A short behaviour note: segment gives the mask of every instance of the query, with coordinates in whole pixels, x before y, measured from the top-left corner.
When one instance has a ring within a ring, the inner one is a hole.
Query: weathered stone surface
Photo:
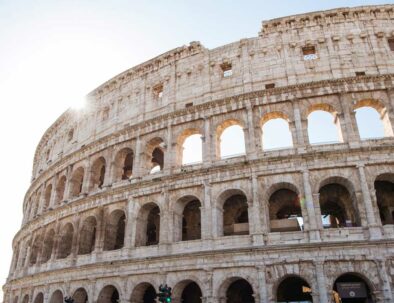
[[[259,36],[209,50],[197,42],[170,51],[126,71],[105,83],[88,95],[87,108],[79,112],[68,110],[46,131],[35,153],[31,186],[25,195],[23,224],[13,241],[14,256],[5,289],[5,303],[61,303],[64,296],[74,296],[77,302],[96,302],[110,302],[116,287],[120,302],[140,302],[151,285],[156,289],[164,282],[173,287],[174,302],[181,302],[183,290],[194,281],[200,288],[203,302],[226,302],[227,291],[241,278],[249,282],[256,302],[274,302],[279,300],[277,290],[286,277],[299,276],[310,285],[314,302],[331,302],[334,281],[343,274],[352,273],[364,279],[370,289],[374,302],[393,302],[394,252],[394,192],[394,141],[392,124],[394,120],[394,50],[389,47],[394,35],[394,5],[383,5],[341,9],[280,18],[263,23]],[[316,145],[308,144],[307,115],[317,109],[331,113],[341,134],[339,143]],[[262,125],[275,117],[288,121],[294,147],[278,150],[262,150]],[[385,129],[385,138],[360,140],[354,110],[368,105],[379,112]],[[244,129],[246,154],[231,158],[220,159],[220,134],[230,125],[239,125]],[[202,134],[202,163],[182,166],[182,145],[187,136]],[[336,207],[337,228],[324,228],[320,215],[332,214],[332,204]],[[289,215],[303,216],[303,228],[288,219]],[[161,168],[160,172],[149,174],[153,164]]]

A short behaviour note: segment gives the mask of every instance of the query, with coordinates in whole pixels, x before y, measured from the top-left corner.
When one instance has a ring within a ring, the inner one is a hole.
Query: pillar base
[[[370,226],[369,229],[369,238],[372,240],[377,240],[382,239],[383,234],[382,232],[382,228],[380,226],[376,225],[374,226]]]
[[[265,245],[264,238],[263,234],[252,234],[252,238],[253,246],[261,246]]]
[[[320,233],[320,231],[318,230],[310,230],[308,231],[309,237],[309,241],[312,242],[321,242]]]

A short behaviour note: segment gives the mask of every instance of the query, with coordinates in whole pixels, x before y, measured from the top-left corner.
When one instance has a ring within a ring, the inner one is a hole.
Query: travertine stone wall
[[[59,297],[76,295],[81,287],[87,292],[89,302],[105,302],[109,284],[118,290],[120,302],[142,302],[141,295],[150,283],[155,289],[163,282],[173,286],[174,302],[180,302],[183,291],[190,281],[197,283],[201,290],[203,302],[226,302],[226,292],[232,282],[243,278],[251,285],[255,302],[276,302],[278,285],[287,277],[299,276],[309,284],[314,302],[331,302],[334,281],[347,272],[362,277],[370,289],[373,302],[394,302],[394,224],[390,215],[394,210],[394,160],[393,156],[394,90],[394,49],[389,48],[394,35],[394,5],[382,5],[340,9],[281,18],[264,22],[258,36],[209,50],[197,42],[170,51],[118,75],[89,94],[86,108],[80,111],[68,110],[46,131],[37,148],[33,166],[32,183],[25,196],[23,225],[13,240],[14,255],[5,289],[5,303],[60,303]],[[308,142],[308,114],[320,109],[332,114],[340,135],[337,143],[315,145]],[[261,140],[263,123],[276,118],[286,119],[294,146],[285,149],[265,150]],[[371,107],[379,113],[386,137],[367,140],[360,139],[355,113],[359,107]],[[220,158],[220,135],[230,125],[240,125],[244,131],[245,154],[227,158]],[[302,230],[274,231],[273,225],[282,206],[276,199],[304,218]],[[192,134],[202,134],[202,163],[182,165],[182,144]],[[349,222],[337,228],[325,228],[320,217],[327,212],[324,202],[335,200],[342,208]],[[156,173],[150,173],[153,153],[157,162],[157,149],[164,155],[162,169]],[[124,177],[125,157],[132,159],[131,178]],[[293,204],[278,194],[282,189],[298,199]],[[304,59],[304,47],[314,47],[316,57]],[[225,77],[223,68],[229,66],[232,74]]]

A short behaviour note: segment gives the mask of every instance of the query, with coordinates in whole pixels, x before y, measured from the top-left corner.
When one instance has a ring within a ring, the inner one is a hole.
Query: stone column
[[[313,199],[312,192],[309,179],[309,173],[308,169],[304,169],[301,171],[303,175],[303,181],[305,200],[305,205],[307,212],[308,219],[307,217],[307,219],[309,227],[309,231],[310,241],[320,241],[320,235],[318,230],[317,229],[316,218],[315,207]]]
[[[127,206],[127,220],[125,234],[125,247],[128,249],[133,249],[135,245],[135,241],[133,241],[133,234],[135,234],[136,224],[135,216],[137,215],[135,209],[136,204],[132,199],[128,199]]]
[[[211,122],[209,118],[209,117],[204,119],[204,135],[202,139],[203,144],[202,155],[203,162],[204,166],[206,166],[210,167],[213,159],[212,156],[212,141],[211,126]]]
[[[59,175],[60,174],[56,174],[53,178],[52,185],[52,190],[49,203],[48,206],[48,208],[53,208],[56,201],[57,193],[57,186]]]
[[[319,300],[315,302],[324,303],[329,303],[329,297],[326,282],[324,270],[324,262],[319,260],[314,262],[316,273],[317,286],[318,288]]]
[[[323,223],[321,217],[322,219],[322,216],[320,206],[320,193],[313,193],[312,195],[315,209],[316,223],[317,230],[318,229],[323,229]]]
[[[258,283],[259,291],[260,303],[269,303],[267,288],[266,278],[265,273],[265,266],[259,266],[257,267],[258,273]]]
[[[263,245],[264,243],[261,221],[261,214],[260,199],[258,183],[257,175],[254,173],[252,173],[252,199],[253,199],[248,210],[249,220],[250,233],[253,238],[253,245]]]
[[[300,110],[298,104],[296,100],[293,100],[294,123],[295,125],[295,133],[293,133],[293,138],[297,139],[296,140],[296,146],[299,152],[301,152],[305,150],[305,143],[309,141],[304,141],[304,132],[301,120],[301,115]]]
[[[76,257],[78,253],[80,233],[80,228],[79,230],[80,222],[80,218],[78,217],[76,217],[75,224],[74,223],[75,229],[73,235],[72,241],[71,252],[71,257],[74,258]]]
[[[108,148],[110,149],[107,149],[105,157],[106,161],[105,168],[104,180],[103,187],[109,187],[112,185],[113,181],[112,176],[111,178],[113,167],[113,162],[112,164],[113,158],[113,148]]]
[[[170,233],[172,232],[173,228],[171,220],[171,212],[168,208],[169,204],[169,197],[168,190],[164,189],[163,193],[162,198],[164,201],[160,204],[163,205],[162,209],[160,213],[160,225],[159,240],[159,244],[168,244],[170,241]]]
[[[104,212],[106,211],[102,208],[100,208],[97,217],[97,228],[96,239],[95,244],[94,253],[98,253],[103,251],[104,242],[105,234],[105,217]]]
[[[385,260],[378,260],[377,263],[379,271],[379,274],[383,285],[382,285],[384,301],[388,303],[393,302],[393,290],[391,286],[391,279],[388,274],[388,271]]]
[[[347,137],[347,141],[350,147],[358,147],[360,139],[357,124],[355,117],[355,113],[353,109],[353,97],[349,94],[340,94],[339,97],[341,103],[343,114],[343,122],[340,126],[345,125],[343,132],[347,132],[344,134],[344,138]]]
[[[176,153],[175,149],[174,148],[172,140],[173,140],[172,131],[172,125],[169,123],[167,127],[167,145],[165,150],[163,171],[164,171],[169,174],[171,173],[174,166],[174,153]]]
[[[380,239],[382,236],[382,232],[381,227],[378,226],[374,211],[368,186],[366,179],[364,167],[364,164],[359,164],[361,165],[357,165],[360,180],[360,184],[363,198],[366,211],[367,221],[369,229],[371,239]]]
[[[135,160],[133,163],[133,176],[137,177],[135,178],[140,178],[144,174],[143,170],[143,166],[144,167],[142,162],[144,158],[144,153],[142,149],[142,144],[140,136],[138,135],[136,139],[136,143]]]
[[[246,105],[246,111],[248,130],[247,134],[249,139],[244,141],[249,143],[248,144],[247,149],[247,154],[249,158],[256,158],[256,148],[257,144],[256,141],[256,137],[253,118],[253,105],[251,102],[251,100],[247,100]]]
[[[68,166],[67,168],[66,177],[66,182],[64,191],[63,200],[63,201],[67,201],[70,197],[70,186],[71,184],[70,179],[71,181],[73,167],[72,166]]]
[[[82,186],[81,193],[86,196],[87,195],[89,194],[89,189],[92,172],[91,171],[91,159],[88,159],[88,163],[87,164],[84,168],[84,174],[82,182]]]
[[[42,188],[40,194],[41,195],[37,198],[39,199],[38,205],[37,214],[41,214],[44,210],[45,198],[46,187],[42,186],[41,186]]]
[[[203,205],[204,205],[201,209],[201,235],[202,239],[210,239],[213,237],[214,229],[213,231],[212,221],[213,223],[212,216],[211,194],[211,186],[208,180],[204,180],[204,198]]]

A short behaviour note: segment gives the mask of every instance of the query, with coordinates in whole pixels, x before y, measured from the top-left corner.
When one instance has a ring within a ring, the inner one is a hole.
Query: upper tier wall
[[[356,72],[364,72],[369,75],[394,73],[394,52],[390,50],[388,39],[394,36],[394,5],[384,5],[341,9],[291,16],[264,22],[258,37],[242,40],[210,50],[206,49],[198,42],[172,50],[120,74],[102,85],[89,94],[87,108],[77,113],[68,110],[49,128],[42,138],[36,150],[33,167],[33,180],[53,163],[86,145],[125,127],[189,106],[236,95],[264,89],[266,84],[273,84],[278,87],[330,79],[336,79],[354,76]],[[317,60],[304,60],[303,49],[306,45],[315,47]],[[232,76],[223,77],[223,67],[231,64]]]

